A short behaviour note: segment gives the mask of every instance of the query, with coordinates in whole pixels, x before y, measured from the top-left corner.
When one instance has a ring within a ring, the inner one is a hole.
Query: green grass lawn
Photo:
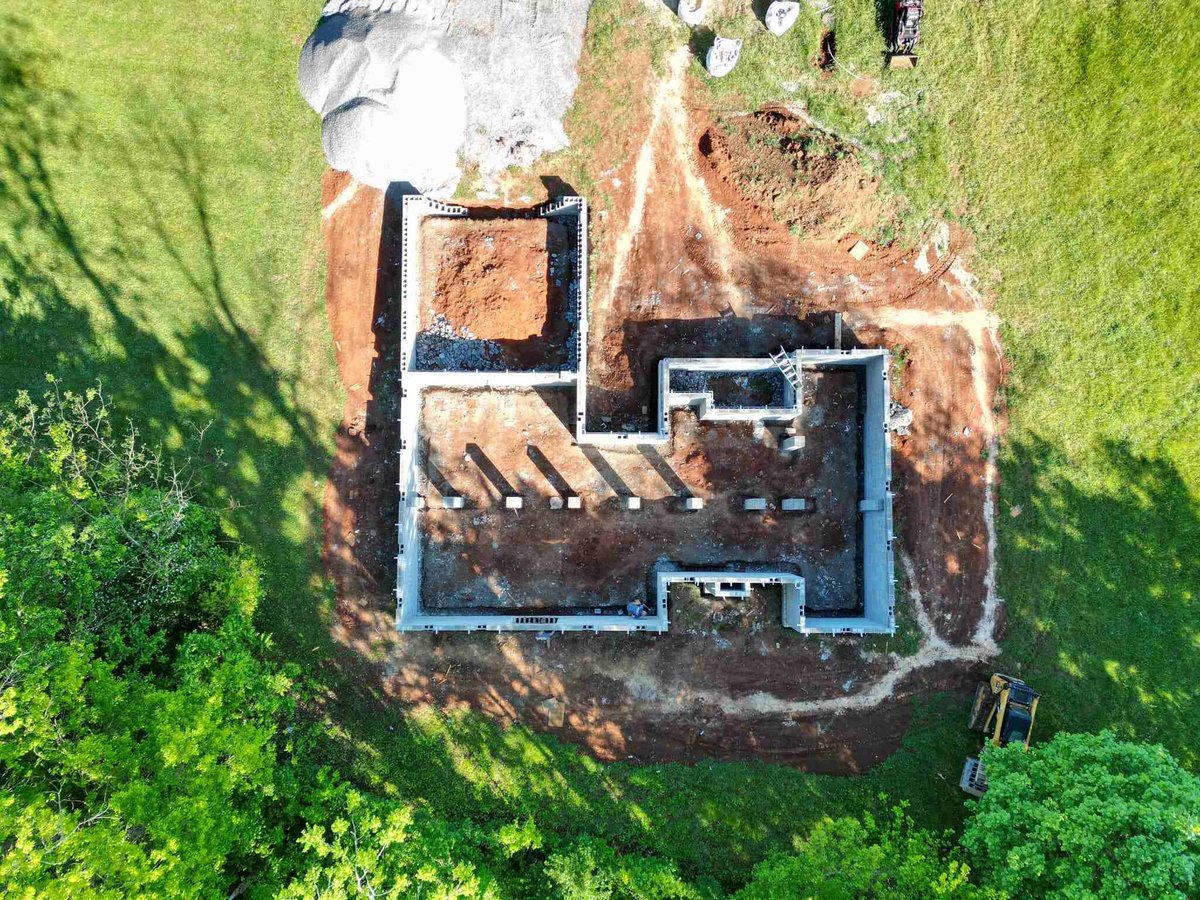
[[[177,2],[126,5],[51,3],[35,21],[13,13],[0,19],[0,278],[0,394],[24,388],[41,393],[44,373],[55,373],[68,388],[100,381],[151,440],[180,448],[204,428],[206,500],[225,509],[231,530],[259,553],[284,613],[296,620],[324,594],[318,567],[321,494],[341,402],[322,300],[324,272],[319,228],[321,155],[318,122],[295,91],[295,58],[314,16],[310,3],[236,4]]]
[[[519,729],[502,731],[477,718],[381,714],[352,660],[332,648],[326,631],[329,595],[319,568],[320,499],[341,401],[322,301],[324,272],[319,228],[320,126],[294,90],[295,56],[317,10],[311,3],[165,3],[154,4],[48,4],[35,22],[7,17],[0,41],[0,393],[39,388],[46,371],[77,387],[99,379],[151,438],[179,447],[206,424],[207,499],[226,509],[230,527],[262,557],[272,597],[261,615],[283,654],[313,675],[330,704],[329,760],[382,791],[426,799],[448,813],[480,821],[529,817],[562,834],[591,833],[681,861],[688,874],[734,880],[769,847],[784,844],[819,816],[879,806],[878,792],[909,799],[922,824],[954,825],[962,811],[956,769],[969,743],[956,697],[921,705],[905,748],[867,778],[836,779],[755,764],[686,766],[601,765],[556,742]],[[903,204],[910,236],[947,214],[974,228],[980,248],[973,264],[997,298],[1014,371],[1007,393],[1012,423],[1001,462],[1002,593],[1009,603],[1005,665],[1044,691],[1044,723],[1056,729],[1109,727],[1166,744],[1193,768],[1199,719],[1200,641],[1195,604],[1200,567],[1200,343],[1187,327],[1200,316],[1194,264],[1200,257],[1200,187],[1193,145],[1199,36],[1181,3],[1148,5],[943,2],[931,4],[918,70],[884,73],[874,3],[838,3],[838,68],[821,76],[809,65],[821,28],[812,14],[780,42],[745,14],[718,25],[748,38],[738,71],[712,88],[717,112],[784,98],[806,102],[812,115],[859,144]],[[633,2],[614,18],[612,0],[600,0],[606,42],[629,40],[621,25],[649,29]],[[879,79],[888,101],[850,94],[859,73]],[[868,127],[868,104],[884,117]]]

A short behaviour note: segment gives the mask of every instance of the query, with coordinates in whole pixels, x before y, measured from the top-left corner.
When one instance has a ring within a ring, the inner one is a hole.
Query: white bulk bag
[[[709,74],[714,77],[721,77],[732,71],[739,57],[742,44],[742,40],[716,37],[714,43],[706,55],[706,68]]]
[[[774,0],[767,9],[764,19],[766,27],[771,33],[777,36],[782,36],[793,27],[797,20],[800,10],[800,4],[791,0]]]

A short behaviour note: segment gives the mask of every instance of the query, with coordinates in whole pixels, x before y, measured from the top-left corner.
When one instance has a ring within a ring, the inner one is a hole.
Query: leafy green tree
[[[931,898],[995,898],[1001,895],[979,889],[969,882],[969,870],[945,837],[914,828],[901,808],[895,808],[890,819],[879,822],[869,815],[861,821],[851,818],[827,819],[817,824],[807,838],[797,844],[795,853],[774,855],[755,867],[751,880],[735,897],[739,900],[908,900]]]
[[[356,792],[312,764],[310,724],[293,716],[293,680],[270,661],[270,644],[249,622],[262,590],[254,561],[221,534],[218,518],[188,496],[192,473],[142,446],[134,429],[118,433],[100,390],[62,394],[54,383],[40,404],[23,395],[0,419],[0,893],[25,897],[422,896],[434,899],[497,897],[496,881],[486,861],[541,871],[541,835],[532,821],[509,825],[493,837],[473,826],[448,824],[420,808]]]
[[[1109,731],[1097,735],[1059,733],[1048,743],[1023,753],[1020,747],[992,748],[985,753],[989,787],[968,823],[962,840],[988,883],[1019,897],[1069,898],[1185,898],[1200,895],[1200,780],[1185,771],[1163,747],[1120,741]]]
[[[323,820],[307,825],[298,841],[300,852],[295,862],[295,874],[278,894],[281,898],[338,900],[355,897],[379,898],[420,896],[429,900],[485,900],[499,896],[494,878],[484,862],[481,850],[484,842],[480,833],[470,827],[453,827],[409,805],[388,799],[372,798],[341,784],[322,791],[320,801],[309,806],[306,817]]]
[[[280,837],[269,808],[276,802],[282,719],[288,712],[290,679],[267,661],[268,642],[248,622],[260,590],[257,573],[246,557],[222,544],[215,518],[189,501],[183,475],[140,447],[134,432],[115,438],[104,399],[96,390],[81,396],[51,392],[40,407],[24,396],[0,425],[0,890],[12,896],[203,896],[223,894],[263,872]]]
[[[0,552],[7,584],[5,613],[26,645],[48,637],[91,641],[107,659],[136,667],[150,663],[192,629],[218,627],[232,611],[249,616],[259,599],[259,576],[251,558],[222,541],[216,514],[190,501],[189,488],[194,473],[143,447],[132,425],[118,434],[111,420],[111,408],[99,390],[60,393],[55,385],[39,405],[23,393],[0,421]]]
[[[701,893],[681,879],[673,864],[653,858],[619,855],[604,843],[593,839],[584,839],[568,849],[552,854],[545,863],[545,875],[555,896],[567,900],[680,900],[698,900]]]

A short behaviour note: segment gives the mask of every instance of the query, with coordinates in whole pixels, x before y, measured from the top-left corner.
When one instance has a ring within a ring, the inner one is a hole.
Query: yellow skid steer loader
[[[968,726],[971,730],[986,734],[985,742],[1001,747],[1017,742],[1028,748],[1040,695],[1019,679],[996,672],[988,682],[981,682],[977,688]],[[959,786],[969,794],[979,797],[988,789],[983,765],[978,758],[968,758],[965,762]]]

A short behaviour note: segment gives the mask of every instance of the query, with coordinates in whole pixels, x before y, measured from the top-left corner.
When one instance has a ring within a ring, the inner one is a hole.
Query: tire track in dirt
[[[662,125],[668,102],[678,93],[673,85],[681,76],[687,61],[687,52],[677,52],[671,59],[668,73],[656,86],[648,132],[639,152],[633,174],[633,192],[629,216],[624,227],[615,237],[612,266],[607,285],[607,297],[614,297],[622,284],[631,254],[645,217],[646,199],[650,189],[650,182],[656,170],[656,139]],[[599,313],[600,334],[607,333],[612,303],[595,303],[595,311]]]
[[[749,311],[745,296],[735,283],[732,274],[731,262],[735,257],[735,252],[725,220],[725,212],[714,200],[697,167],[696,142],[691,139],[691,125],[684,97],[685,74],[691,51],[682,46],[673,61],[673,66],[665,91],[671,112],[669,120],[670,136],[675,151],[668,156],[678,162],[678,173],[682,178],[692,210],[704,224],[704,231],[712,237],[714,258],[716,263],[719,288],[737,315],[746,315]]]

